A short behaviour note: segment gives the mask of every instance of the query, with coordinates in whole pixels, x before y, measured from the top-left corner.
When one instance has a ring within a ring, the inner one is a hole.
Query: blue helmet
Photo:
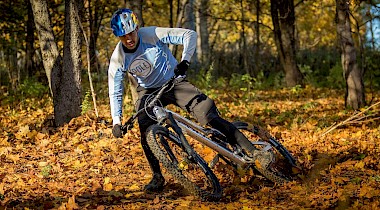
[[[138,24],[138,20],[136,15],[134,14],[132,10],[128,9],[118,9],[113,15],[111,19],[111,27],[115,36],[122,36],[129,33],[133,31],[137,28]]]

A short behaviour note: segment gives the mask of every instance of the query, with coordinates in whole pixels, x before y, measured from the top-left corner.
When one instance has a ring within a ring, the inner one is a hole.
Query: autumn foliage
[[[300,175],[299,179],[281,186],[274,185],[263,178],[250,172],[237,173],[222,162],[216,167],[215,172],[219,178],[224,189],[224,196],[220,202],[202,202],[198,198],[187,195],[178,184],[167,175],[167,182],[164,192],[148,194],[141,190],[151,177],[150,170],[139,142],[139,133],[137,124],[123,139],[112,138],[108,100],[98,102],[100,118],[96,119],[95,115],[91,110],[58,129],[53,126],[51,117],[53,113],[52,102],[47,96],[40,98],[28,98],[18,102],[9,100],[10,96],[0,95],[0,201],[2,206],[8,209],[186,209],[305,209],[373,209],[380,208],[380,119],[379,106],[375,106],[362,113],[360,120],[338,126],[329,133],[325,133],[328,127],[345,120],[356,113],[344,110],[343,92],[307,87],[299,90],[285,89],[273,91],[253,91],[254,95],[248,99],[243,93],[210,90],[210,95],[214,97],[222,115],[228,119],[259,123],[269,129],[294,155],[304,169],[304,174]],[[205,148],[202,153],[206,158],[211,152]],[[132,108],[127,106],[125,114],[127,117]]]

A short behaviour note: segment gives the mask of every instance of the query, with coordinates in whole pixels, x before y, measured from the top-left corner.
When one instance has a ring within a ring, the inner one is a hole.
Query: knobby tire
[[[203,200],[216,201],[222,197],[222,188],[217,178],[208,165],[197,153],[194,154],[192,160],[188,160],[186,151],[180,146],[181,144],[179,138],[165,127],[158,125],[151,125],[147,131],[147,142],[153,153],[166,169],[175,179],[180,184],[191,194],[199,197]],[[182,161],[180,162],[183,156],[189,166],[186,168],[198,168],[198,174],[193,174],[186,172],[187,169],[181,168]],[[206,188],[202,183],[189,179],[193,177],[201,176],[200,172],[206,175],[202,182],[207,180]],[[181,153],[182,155],[175,156],[176,153]]]
[[[254,169],[256,170],[269,180],[275,183],[282,184],[292,180],[294,175],[292,169],[297,165],[295,160],[287,149],[278,141],[265,129],[257,125],[252,125],[242,122],[235,122],[234,124],[241,132],[245,133],[246,137],[251,141],[259,141],[257,140],[268,142],[272,147],[270,151],[275,155],[276,161],[271,163],[268,167],[263,168],[255,164]]]

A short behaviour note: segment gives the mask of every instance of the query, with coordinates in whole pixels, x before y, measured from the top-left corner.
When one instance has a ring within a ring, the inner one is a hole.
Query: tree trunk
[[[34,28],[35,30],[34,23],[33,12],[32,7],[30,2],[28,0],[27,5],[27,10],[28,14],[27,27],[26,46],[26,56],[25,67],[26,75],[29,77],[33,76],[35,74],[35,70],[34,65],[33,58],[35,50],[34,49]]]
[[[209,59],[209,37],[208,26],[207,13],[206,15],[208,8],[208,0],[197,0],[196,7],[197,8],[196,13],[196,31],[198,32],[197,49],[197,53],[198,59],[201,63],[204,68],[208,69],[210,64]]]
[[[259,23],[260,17],[260,0],[256,0],[256,21],[255,25],[256,39],[255,58],[255,73],[253,74],[257,75],[259,73],[260,69],[260,60],[259,56],[260,52],[260,27]]]
[[[17,49],[16,32],[12,33],[10,38],[11,40],[11,47],[10,45],[7,49],[7,67],[8,75],[12,90],[16,90],[17,89],[18,81],[19,83],[18,78],[19,72],[17,64]]]
[[[196,29],[196,18],[194,10],[195,0],[188,0],[188,4],[186,4],[184,14],[184,19],[183,28],[190,29],[195,31]],[[192,57],[192,66],[196,68],[200,65],[198,65],[199,63],[197,53],[197,51],[195,51],[193,56]]]
[[[54,35],[52,29],[46,0],[30,0],[32,6],[35,24],[38,33],[40,49],[42,54],[43,64],[47,77],[49,84],[50,90],[54,100],[56,93],[58,83],[57,77],[62,67],[62,58],[59,53],[57,45],[54,39]]]
[[[174,17],[174,13],[173,8],[174,10],[173,0],[168,0],[169,8],[169,15],[170,13],[169,18],[169,27],[173,27],[174,25],[173,21]]]
[[[82,34],[79,25],[78,4],[77,0],[65,0],[65,20],[64,43],[63,69],[58,79],[59,83],[54,105],[55,111],[55,121],[58,126],[68,122],[81,114],[81,69],[82,65],[81,58]]]
[[[281,63],[284,69],[285,73],[285,79],[287,87],[292,87],[299,84],[303,84],[303,77],[297,65],[296,59],[295,38],[295,18],[294,5],[293,0],[271,0],[271,11],[272,21],[274,28],[274,34],[275,40]]]
[[[97,1],[96,0],[94,4],[91,3],[94,3],[90,0],[88,2],[88,13],[89,33],[90,31],[89,38],[89,47],[90,65],[92,70],[97,72],[100,73],[100,63],[98,59],[96,51],[97,51],[97,47],[96,46],[97,40],[99,33],[99,29],[102,19],[103,19],[104,9],[105,6]]]
[[[337,32],[340,46],[341,50],[341,60],[343,69],[343,73],[346,83],[345,105],[354,109],[358,109],[365,106],[365,96],[363,78],[363,73],[362,69],[358,67],[357,60],[356,51],[353,40],[351,32],[351,28],[349,16],[349,0],[336,0],[336,10]]]
[[[242,43],[241,44],[240,56],[242,60],[241,64],[242,64],[241,68],[244,69],[245,69],[247,75],[251,75],[250,72],[250,67],[248,66],[247,55],[248,54],[247,49],[246,39],[245,26],[245,13],[244,9],[243,0],[240,0],[241,13],[242,19],[241,21],[242,29],[240,37]],[[250,90],[250,88],[247,89]]]

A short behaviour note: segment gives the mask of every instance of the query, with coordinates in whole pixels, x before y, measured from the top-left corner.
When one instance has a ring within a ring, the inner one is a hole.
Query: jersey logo
[[[134,60],[133,60],[129,67],[129,72],[133,74],[141,77],[145,77],[149,76],[152,72],[152,64],[147,60],[143,58],[138,58]]]

